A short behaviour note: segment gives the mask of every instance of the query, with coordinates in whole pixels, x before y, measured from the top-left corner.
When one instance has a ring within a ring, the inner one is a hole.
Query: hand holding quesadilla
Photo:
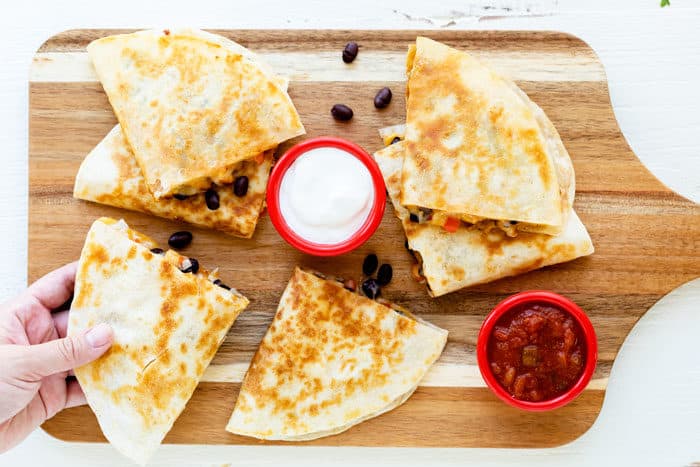
[[[73,262],[49,273],[38,280],[14,298],[0,304],[0,360],[2,364],[0,375],[0,454],[18,444],[40,425],[64,409],[84,404],[85,397],[77,381],[66,379],[67,371],[90,362],[104,354],[111,345],[113,336],[110,327],[104,323],[100,323],[82,333],[66,337],[66,328],[68,317],[67,303],[73,292],[77,263]]]
[[[98,322],[108,323],[114,331],[114,345],[104,356],[75,370],[75,374],[106,438],[123,454],[141,464],[145,463],[157,448],[189,400],[206,368],[238,315],[248,305],[248,300],[237,292],[214,284],[217,275],[200,268],[193,272],[192,261],[171,250],[163,253],[150,238],[131,229],[122,221],[104,218],[94,222],[87,236],[79,262],[75,283],[75,292],[68,327],[68,336],[78,335]]]

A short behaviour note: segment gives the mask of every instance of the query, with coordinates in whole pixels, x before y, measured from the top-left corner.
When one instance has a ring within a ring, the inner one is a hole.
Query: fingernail
[[[90,346],[94,348],[98,348],[102,347],[106,345],[111,341],[112,337],[112,330],[110,326],[104,323],[100,323],[92,328],[86,333],[85,337]]]

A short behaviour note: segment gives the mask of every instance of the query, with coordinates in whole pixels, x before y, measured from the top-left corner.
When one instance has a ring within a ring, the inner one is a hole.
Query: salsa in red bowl
[[[498,397],[513,406],[527,410],[540,411],[561,407],[575,398],[585,387],[591,379],[597,359],[597,344],[594,329],[586,315],[576,304],[562,296],[547,291],[531,291],[514,295],[499,303],[487,317],[480,331],[477,343],[477,357],[480,370],[487,384]]]

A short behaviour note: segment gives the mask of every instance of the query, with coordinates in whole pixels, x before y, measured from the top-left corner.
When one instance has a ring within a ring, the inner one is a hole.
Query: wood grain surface
[[[512,78],[551,117],[571,155],[576,172],[577,193],[575,208],[590,233],[597,251],[592,256],[432,299],[408,274],[412,259],[403,247],[403,232],[390,206],[375,236],[354,253],[331,259],[312,258],[286,246],[264,215],[252,240],[240,240],[213,231],[191,228],[196,239],[185,252],[209,267],[219,266],[222,279],[242,291],[252,302],[232,328],[194,396],[164,442],[214,444],[266,444],[253,439],[235,436],[223,431],[245,370],[271,319],[295,264],[313,268],[332,275],[359,278],[363,256],[372,251],[394,266],[394,280],[383,292],[384,296],[451,332],[444,353],[411,399],[397,409],[333,437],[300,444],[329,445],[447,447],[539,447],[559,445],[577,438],[591,426],[601,408],[609,370],[620,346],[633,324],[656,300],[679,285],[700,275],[700,207],[668,190],[643,167],[628,146],[615,121],[602,65],[589,47],[576,37],[557,32],[508,32],[430,31],[426,36],[475,53]],[[105,215],[124,219],[132,226],[165,244],[169,234],[185,226],[174,222],[72,199],[72,184],[81,160],[117,122],[85,54],[85,46],[93,39],[118,32],[114,30],[71,30],[52,37],[38,49],[30,73],[29,129],[29,281],[79,256],[86,232],[94,218]],[[354,140],[371,152],[382,147],[376,129],[404,121],[403,66],[406,48],[420,31],[236,31],[216,31],[260,53],[279,73],[291,75],[290,92],[307,129],[307,136],[335,135]],[[475,340],[483,318],[498,301],[511,293],[540,287],[569,296],[589,314],[599,338],[599,362],[592,382],[579,398],[566,407],[548,413],[530,414],[508,407],[493,396],[479,377],[475,356]],[[43,426],[51,435],[70,441],[105,441],[88,406],[63,411]],[[331,105],[342,102],[354,108],[355,118],[349,123],[336,123],[329,114]],[[360,56],[351,66],[340,61],[340,51],[350,38],[361,43]],[[395,95],[390,107],[377,112],[372,103],[375,92],[383,86],[391,87]],[[296,141],[281,146],[280,153]]]

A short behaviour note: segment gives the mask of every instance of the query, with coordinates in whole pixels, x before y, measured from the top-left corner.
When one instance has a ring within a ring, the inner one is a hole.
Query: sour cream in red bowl
[[[267,192],[267,204],[271,221],[282,238],[300,251],[318,256],[334,256],[352,251],[370,238],[380,224],[384,212],[386,197],[384,182],[377,164],[370,155],[359,146],[344,139],[332,137],[320,137],[304,141],[292,147],[279,159],[270,176]]]

